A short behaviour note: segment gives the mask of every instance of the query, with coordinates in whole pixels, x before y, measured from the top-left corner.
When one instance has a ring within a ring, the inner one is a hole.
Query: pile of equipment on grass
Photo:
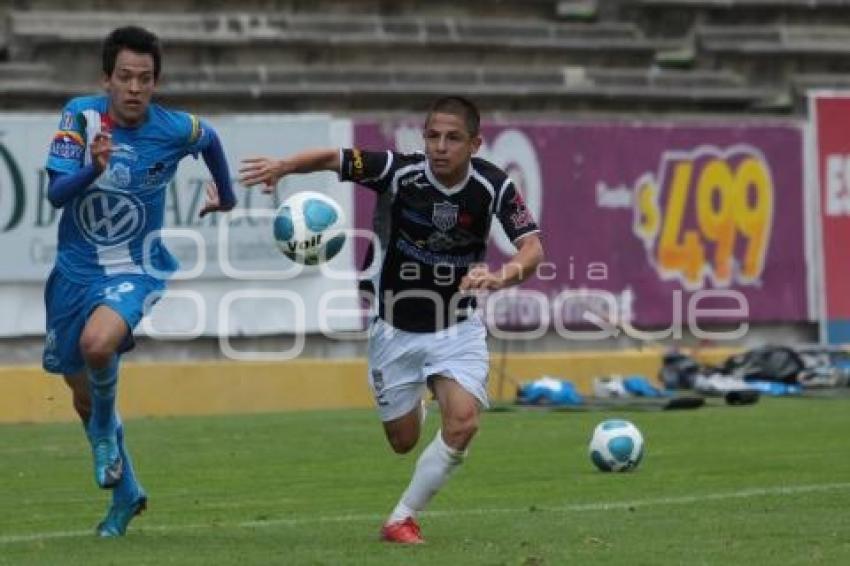
[[[785,346],[766,345],[748,350],[730,357],[718,367],[701,364],[691,357],[677,351],[665,353],[658,380],[669,390],[690,390],[706,395],[723,395],[735,391],[751,391],[774,396],[799,395],[842,395],[850,392],[850,353],[844,350],[819,347],[792,348]]]
[[[551,407],[582,410],[589,409],[630,408],[650,410],[689,409],[704,406],[706,399],[717,398],[731,405],[746,405],[756,403],[761,395],[780,396],[850,396],[850,351],[818,347],[793,348],[767,345],[745,351],[730,357],[718,367],[698,363],[696,359],[679,351],[670,351],[664,354],[657,385],[642,375],[617,375],[601,376],[594,379],[592,395],[584,396],[579,393],[574,383],[566,379],[548,376],[520,384],[517,389],[515,403],[522,406]]]

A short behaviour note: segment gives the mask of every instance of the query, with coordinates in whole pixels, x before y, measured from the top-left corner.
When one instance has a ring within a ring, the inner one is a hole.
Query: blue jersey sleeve
[[[178,126],[177,130],[180,136],[180,142],[183,146],[186,155],[192,155],[195,157],[209,147],[211,140],[209,128],[194,115],[186,112],[176,112]]]
[[[86,145],[87,147],[85,119],[82,110],[76,100],[72,100],[64,108],[59,122],[58,129],[54,134],[50,144],[46,168],[59,173],[73,173],[79,170],[84,164]]]

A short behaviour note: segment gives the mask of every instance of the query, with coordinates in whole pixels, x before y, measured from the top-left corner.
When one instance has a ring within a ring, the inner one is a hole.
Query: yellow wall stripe
[[[208,362],[186,363],[122,363],[119,399],[119,407],[124,417],[232,414],[317,409],[372,407],[373,403],[366,382],[366,361],[362,359],[309,359],[278,363]],[[605,352],[579,352],[548,354],[510,354],[503,362],[499,356],[492,356],[490,379],[490,393],[493,400],[512,400],[518,383],[545,375],[571,379],[584,394],[589,392],[594,376],[612,374],[642,374],[654,379],[661,364],[661,352],[657,350]],[[71,421],[76,418],[70,405],[70,394],[61,377],[48,375],[38,366],[0,366],[0,423]],[[727,349],[704,350],[699,357],[704,362],[719,363],[737,350]]]

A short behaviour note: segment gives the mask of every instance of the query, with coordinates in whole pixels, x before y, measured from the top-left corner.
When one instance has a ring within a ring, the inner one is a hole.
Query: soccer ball
[[[295,262],[305,265],[317,265],[331,259],[339,253],[345,242],[346,237],[344,229],[345,218],[341,207],[332,199],[318,192],[304,191],[292,195],[281,204],[274,215],[273,230],[276,243],[285,256]]]
[[[597,425],[593,432],[589,447],[590,458],[597,468],[603,471],[627,471],[635,469],[641,461],[644,451],[644,443],[642,435],[636,426],[629,421],[616,419],[604,421]]]

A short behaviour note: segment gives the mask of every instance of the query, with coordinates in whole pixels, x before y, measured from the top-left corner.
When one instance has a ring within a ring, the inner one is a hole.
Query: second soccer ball
[[[627,471],[635,469],[639,465],[644,453],[644,443],[642,434],[634,424],[625,420],[612,419],[601,422],[594,430],[589,447],[590,458],[596,467],[602,471]]]

